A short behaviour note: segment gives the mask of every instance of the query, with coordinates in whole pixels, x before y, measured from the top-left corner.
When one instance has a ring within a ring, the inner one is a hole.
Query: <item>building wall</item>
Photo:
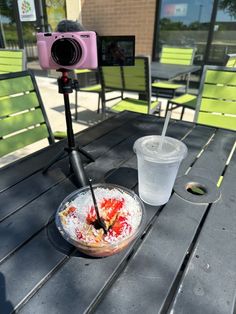
[[[152,51],[154,32],[156,0],[81,0],[81,9],[83,26],[88,30],[94,30],[100,35],[136,35],[136,55],[143,54],[152,56]]]
[[[66,0],[66,9],[67,19],[69,19],[75,21],[80,21],[81,19],[81,1],[79,0]]]

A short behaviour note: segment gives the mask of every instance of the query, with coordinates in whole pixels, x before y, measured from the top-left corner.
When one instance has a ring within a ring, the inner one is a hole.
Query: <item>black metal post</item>
[[[72,82],[72,79],[68,77],[67,70],[61,69],[56,71],[62,72],[62,76],[58,80],[59,93],[63,94],[64,99],[65,113],[66,120],[67,134],[68,147],[64,148],[63,152],[61,152],[52,159],[49,163],[43,170],[43,173],[46,173],[49,168],[63,156],[65,152],[69,155],[69,160],[71,168],[74,174],[79,187],[82,187],[88,185],[88,179],[85,173],[80,155],[80,153],[87,157],[89,160],[94,161],[93,157],[79,146],[75,146],[75,141],[72,123],[72,120],[70,107],[69,96],[68,94],[73,92],[73,89],[77,82]]]
[[[154,37],[152,51],[152,60],[155,61],[159,61],[159,56],[157,57],[157,50],[159,55],[160,47],[160,40],[159,42],[160,36],[160,23],[161,7],[162,1],[157,0],[156,3],[155,21],[154,30]]]
[[[22,22],[20,21],[20,17],[19,12],[17,0],[14,0],[13,2],[13,6],[16,23],[17,29],[18,40],[18,44],[20,49],[24,49],[23,31],[22,26]]]
[[[74,135],[73,131],[71,114],[69,98],[69,94],[67,94],[72,92],[71,88],[72,89],[71,85],[70,80],[68,77],[67,72],[62,72],[62,77],[58,79],[59,87],[59,93],[62,93],[64,98],[65,112],[66,119],[67,133],[68,147],[75,147]]]
[[[214,35],[214,29],[217,13],[218,6],[219,0],[214,0],[212,12],[210,24],[210,26],[208,34],[207,43],[205,48],[205,52],[203,62],[203,64],[208,64],[209,60],[209,54]]]
[[[68,76],[68,74],[66,71],[62,71],[62,77],[58,79],[59,91],[59,93],[62,93],[64,98],[65,111],[67,131],[67,136],[68,146],[67,150],[69,155],[70,164],[77,181],[80,186],[85,186],[89,183],[88,182],[79,153],[75,145],[74,133],[73,131],[71,114],[69,98],[69,94],[67,94],[73,92],[71,80]]]

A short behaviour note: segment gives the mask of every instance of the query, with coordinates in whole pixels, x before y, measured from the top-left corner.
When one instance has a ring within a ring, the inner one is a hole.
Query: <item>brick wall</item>
[[[88,30],[94,30],[100,35],[136,35],[136,55],[141,54],[152,55],[152,50],[154,31],[156,0],[81,0],[81,7],[82,9],[81,14],[84,27]]]

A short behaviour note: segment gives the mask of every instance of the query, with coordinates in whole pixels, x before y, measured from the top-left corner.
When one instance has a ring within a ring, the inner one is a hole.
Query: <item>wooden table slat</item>
[[[206,148],[204,152],[201,157],[197,160],[190,172],[192,176],[195,175],[210,178],[213,182],[217,183],[219,178],[223,171],[225,167],[226,163],[235,141],[236,137],[234,133],[224,130],[218,130],[212,140]],[[214,160],[214,162],[211,161]]]
[[[169,291],[179,273],[181,267],[185,256],[187,253],[199,224],[205,212],[206,205],[191,204],[193,210],[190,213],[186,202],[176,195],[174,195],[165,207],[165,211],[160,214],[151,231],[127,267],[124,272],[113,285],[96,310],[96,313],[110,313],[110,309],[114,309],[114,313],[125,313],[126,308],[133,309],[133,313],[160,313],[163,309],[168,301]]]
[[[194,312],[195,301],[201,312],[212,314],[216,308],[212,300],[217,298],[220,305],[215,313],[232,314],[233,302],[233,285],[235,285],[235,255],[234,251],[235,229],[235,155],[231,161],[225,173],[222,186],[222,198],[213,205],[192,203],[174,193],[168,203],[162,207],[146,205],[148,233],[127,249],[116,255],[103,259],[91,258],[75,251],[71,245],[63,239],[56,228],[53,216],[57,207],[64,197],[77,188],[73,176],[69,174],[67,157],[63,159],[50,169],[47,175],[42,176],[39,163],[41,156],[44,162],[65,143],[61,142],[0,170],[0,203],[6,205],[0,208],[0,217],[10,216],[0,222],[0,283],[2,294],[0,301],[1,313],[6,314],[11,312],[15,306],[18,313],[51,313],[55,314],[92,312],[101,313],[127,313],[127,309],[135,313],[164,313],[171,306],[176,313],[185,311]],[[161,133],[164,119],[155,116],[123,112],[100,124],[84,131],[76,136],[77,141],[96,158],[95,162],[84,161],[86,173],[97,182],[108,182],[123,185],[138,192],[137,161],[133,148],[134,141],[141,136]],[[182,121],[171,120],[166,134],[184,141],[188,148],[188,153],[179,170],[178,177],[189,171],[188,175],[200,175],[215,182],[225,168],[225,164],[235,139],[235,132],[213,128]],[[224,261],[230,266],[224,272]],[[212,291],[206,289],[208,283]],[[181,272],[186,268],[183,278]],[[221,288],[225,289],[220,296]],[[220,288],[216,287],[220,281]],[[220,258],[216,257],[221,252]]]
[[[235,230],[236,212],[235,208],[236,200],[236,187],[235,183],[236,163],[236,152],[234,155],[234,162],[230,164],[225,174],[222,186],[222,196],[220,200],[212,205],[193,253],[182,280],[174,303],[171,309],[174,313],[180,313],[184,312],[214,314],[223,313],[234,313],[235,309],[236,265],[236,234]]]
[[[192,131],[183,141],[186,145],[188,149],[188,152],[186,157],[181,164],[178,173],[178,175],[184,175],[190,166],[192,166],[196,161],[196,159],[198,155],[201,151],[202,149],[212,136],[213,135],[215,131],[214,129],[202,126],[196,126]]]
[[[67,140],[62,140],[51,146],[37,152],[20,160],[15,163],[6,166],[1,169],[0,192],[6,189],[34,173],[39,171],[47,165],[50,160],[51,160],[61,151],[67,146]],[[76,137],[76,143],[80,145],[80,146],[84,146],[116,128],[118,128],[125,123],[131,119],[135,119],[136,115],[129,114],[125,115],[122,114],[103,121],[103,123],[97,125],[86,130],[86,133],[83,131],[79,133]]]
[[[42,174],[42,172],[37,172],[28,177],[17,184],[6,190],[0,193],[0,203],[7,199],[8,201],[0,213],[0,221],[4,218],[34,199],[38,195],[46,191],[58,183],[69,175],[69,163],[68,158],[65,158],[59,162],[58,162],[51,167],[45,175]],[[128,122],[112,132],[110,132],[97,140],[95,140],[89,145],[84,147],[86,150],[94,155],[98,158],[113,148],[127,138],[127,135],[131,134],[135,131],[128,125],[132,122]],[[30,192],[27,188],[27,186],[31,186]],[[91,167],[94,168],[94,163],[91,163]],[[15,207],[15,203],[17,203],[18,207]],[[98,150],[97,147],[102,147]]]
[[[41,295],[41,291],[40,290],[38,294],[37,301],[34,297],[32,300],[32,304],[35,304],[33,303],[37,302],[37,307],[39,306],[38,302],[40,302],[40,299],[43,298],[45,298]],[[43,296],[45,292],[47,295],[49,292],[55,290],[55,288],[53,287],[51,287],[51,283],[48,283],[47,285],[49,290],[43,291],[42,292]],[[155,209],[151,206],[150,206],[147,208],[148,212],[149,220],[151,216],[151,212],[153,216],[154,213],[156,213],[152,211]],[[123,148],[122,150],[120,146],[119,148],[119,151],[123,151]],[[126,141],[121,144],[123,145],[128,145],[125,143]],[[180,138],[184,134],[179,134]],[[72,300],[68,300],[68,302],[73,302]],[[55,284],[59,284],[58,280]],[[119,172],[119,169],[115,170],[118,172]],[[137,157],[132,157],[132,159],[136,158]],[[170,128],[170,134],[171,132],[171,126]],[[123,157],[122,155],[122,161],[124,158]],[[88,166],[89,168],[92,164]],[[109,176],[108,178],[108,183],[109,181]],[[112,181],[114,182],[112,183],[118,183],[116,182]],[[98,168],[100,169],[100,165]],[[43,307],[41,310],[43,311]],[[102,155],[101,160],[103,157]],[[123,165],[126,166],[126,164]],[[185,250],[187,250],[186,247]],[[110,166],[109,164],[109,166],[108,169]],[[30,300],[29,302],[31,302]],[[186,130],[185,131],[186,133]],[[197,152],[198,154],[198,151]],[[94,164],[93,165],[94,167]],[[189,246],[189,243],[188,244]],[[62,281],[62,278],[61,279]]]
[[[29,239],[39,232],[44,226],[46,226],[50,218],[53,214],[59,205],[62,200],[69,194],[75,190],[74,184],[68,180],[67,180],[62,183],[64,184],[59,184],[52,189],[43,194],[28,204],[18,212],[1,222],[0,227],[0,236],[1,240],[0,253],[0,262],[20,246],[24,244]]]

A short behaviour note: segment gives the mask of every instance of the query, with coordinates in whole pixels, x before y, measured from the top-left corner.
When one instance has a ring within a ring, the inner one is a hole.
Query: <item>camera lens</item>
[[[51,50],[52,57],[54,61],[55,62],[60,65],[65,66],[72,66],[77,63],[78,63],[80,59],[82,54],[82,50],[80,45],[76,40],[69,38],[63,38],[56,40],[53,44]]]

